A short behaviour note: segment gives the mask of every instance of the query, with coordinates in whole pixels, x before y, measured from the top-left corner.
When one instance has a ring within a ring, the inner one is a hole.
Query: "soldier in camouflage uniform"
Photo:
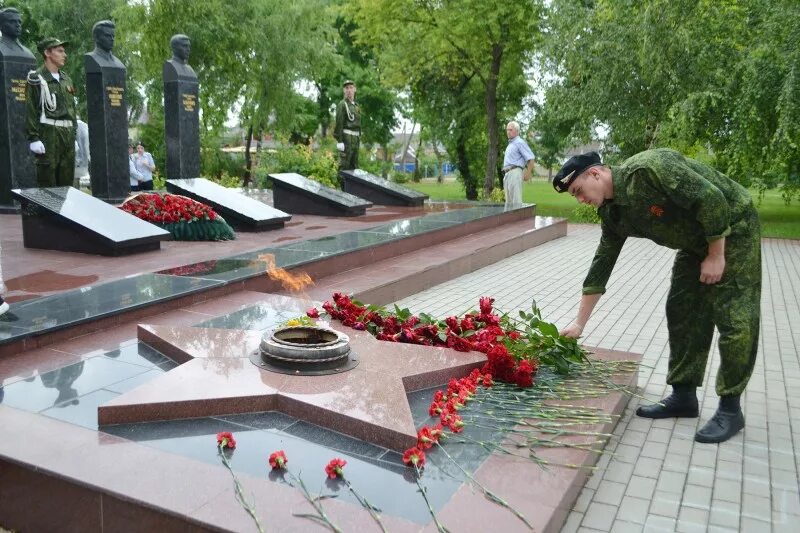
[[[339,152],[339,170],[350,170],[358,168],[358,158],[361,130],[361,113],[359,105],[354,100],[356,89],[354,81],[348,80],[343,83],[344,98],[336,107],[336,123],[334,131],[334,137],[337,141],[337,148]]]
[[[61,69],[64,65],[67,57],[63,47],[68,43],[49,37],[39,43],[38,48],[44,59],[44,66],[29,73],[27,79],[27,137],[30,143],[30,148],[36,157],[37,180],[39,187],[72,186],[74,178],[75,152],[75,139],[77,124],[74,98],[75,88],[69,76]]]
[[[697,442],[724,442],[745,426],[739,400],[753,371],[758,346],[761,283],[760,228],[758,214],[746,189],[724,175],[707,166],[666,148],[644,151],[628,159],[619,167],[602,165],[596,152],[570,158],[554,178],[553,184],[558,192],[569,192],[580,202],[595,205],[602,222],[602,237],[585,281],[577,318],[561,334],[578,338],[602,293],[627,236],[647,238],[661,245],[677,250],[666,308],[670,350],[667,381],[673,388],[673,393],[658,404],[639,407],[636,415],[649,418],[698,417],[696,390],[702,383],[715,325],[719,332],[720,367],[716,382],[716,391],[720,398],[718,411],[695,435]]]

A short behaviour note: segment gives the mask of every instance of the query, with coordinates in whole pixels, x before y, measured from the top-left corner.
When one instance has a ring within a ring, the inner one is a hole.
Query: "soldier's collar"
[[[614,204],[621,205],[629,205],[629,198],[627,194],[626,184],[624,181],[624,174],[621,168],[616,166],[609,166],[612,174],[613,200]]]

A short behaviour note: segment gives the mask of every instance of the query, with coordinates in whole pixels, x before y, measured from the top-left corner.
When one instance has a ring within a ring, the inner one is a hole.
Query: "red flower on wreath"
[[[232,433],[228,432],[221,432],[217,434],[217,444],[219,448],[228,448],[233,449],[236,447],[236,443]]]
[[[649,209],[650,213],[654,216],[659,217],[663,216],[664,212],[664,211],[663,207],[653,204],[655,205],[651,205]]]
[[[281,450],[272,453],[269,457],[269,463],[272,469],[284,469],[286,464],[289,462],[283,450]]]
[[[343,476],[343,469],[346,464],[346,461],[340,458],[334,458],[326,465],[325,470],[327,476],[331,479],[335,479]]]

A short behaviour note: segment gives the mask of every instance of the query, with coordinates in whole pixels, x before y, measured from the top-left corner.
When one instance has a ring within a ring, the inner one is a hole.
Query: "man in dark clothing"
[[[37,180],[39,187],[72,186],[74,178],[75,156],[75,140],[77,121],[74,99],[75,88],[68,75],[62,69],[67,57],[64,47],[67,43],[54,38],[48,38],[39,43],[38,48],[44,59],[44,66],[28,74],[26,95],[27,115],[27,137],[30,143],[30,150],[36,155]]]
[[[760,228],[758,215],[747,189],[710,167],[668,149],[655,149],[636,154],[617,167],[602,165],[598,154],[592,153],[571,157],[554,178],[553,184],[558,192],[570,192],[579,202],[594,205],[601,219],[602,236],[584,284],[577,318],[561,332],[576,339],[580,335],[605,287],[627,236],[646,238],[677,251],[666,309],[669,334],[670,355],[667,381],[673,388],[673,393],[658,404],[639,407],[636,415],[649,418],[698,417],[696,387],[701,386],[715,325],[719,331],[720,368],[717,376],[716,391],[720,398],[718,411],[695,435],[697,442],[722,442],[729,439],[745,426],[739,400],[753,371],[758,346],[761,283]]]

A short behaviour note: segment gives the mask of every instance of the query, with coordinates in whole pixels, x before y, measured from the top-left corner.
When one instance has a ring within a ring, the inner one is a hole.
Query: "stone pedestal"
[[[25,131],[26,115],[26,78],[29,71],[36,68],[36,59],[28,49],[9,39],[0,39],[0,80],[3,92],[0,96],[0,213],[17,211],[10,189],[36,187],[36,172],[33,157],[30,153]]]
[[[85,55],[87,110],[91,159],[90,168],[92,195],[109,203],[121,203],[130,192],[128,152],[128,126],[126,88],[126,68],[117,58],[110,54],[103,55],[95,52]]]
[[[197,77],[190,66],[177,60],[173,59],[165,62],[163,66],[166,152],[166,179],[183,179],[198,178],[200,173],[199,107],[198,91],[199,87]]]

